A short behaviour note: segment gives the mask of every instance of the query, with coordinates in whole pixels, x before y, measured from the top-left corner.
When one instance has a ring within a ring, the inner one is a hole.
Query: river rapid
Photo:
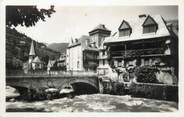
[[[178,110],[178,104],[175,102],[166,101],[142,98],[135,98],[128,95],[122,96],[113,95],[105,94],[91,94],[89,95],[82,95],[76,96],[72,99],[67,98],[63,98],[50,100],[38,101],[30,102],[26,101],[22,101],[6,102],[6,111],[9,112],[173,112]]]

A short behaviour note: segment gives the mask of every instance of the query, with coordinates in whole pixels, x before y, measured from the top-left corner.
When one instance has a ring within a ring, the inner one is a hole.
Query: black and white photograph
[[[160,112],[178,112],[179,108],[179,51],[179,5],[111,5],[103,6],[87,5],[76,5],[46,4],[32,4],[24,5],[5,5],[5,85],[5,109],[6,113],[19,112],[97,112]]]

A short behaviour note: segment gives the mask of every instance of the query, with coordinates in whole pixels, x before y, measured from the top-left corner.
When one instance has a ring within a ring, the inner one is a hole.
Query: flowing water
[[[6,102],[6,111],[9,112],[173,112],[178,110],[178,104],[175,102],[166,101],[142,98],[134,98],[128,95],[124,96],[111,95],[105,94],[93,94],[89,95],[82,95],[76,96],[72,99],[67,98],[63,98],[50,100],[38,101],[30,102],[24,101]]]

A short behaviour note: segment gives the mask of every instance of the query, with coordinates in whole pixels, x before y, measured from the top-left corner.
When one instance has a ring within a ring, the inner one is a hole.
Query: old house
[[[123,20],[120,25],[116,34],[112,36],[105,39],[104,44],[107,48],[109,55],[109,62],[111,65],[111,67],[115,67],[115,68],[119,67],[140,66],[144,66],[148,65],[151,66],[155,66],[162,70],[168,71],[171,74],[175,74],[177,77],[178,71],[178,40],[177,36],[172,33],[172,29],[171,31],[166,24],[166,23],[162,16],[158,15],[146,15],[145,14],[129,19],[123,19]]]
[[[67,49],[66,59],[67,67],[67,71],[96,71],[96,67],[98,66],[97,55],[98,57],[98,50],[94,43],[90,43],[90,37],[88,36],[83,35],[78,39],[72,40]]]
[[[107,61],[102,58],[105,58],[101,56],[101,50],[104,50],[99,48],[103,47],[103,42],[106,37],[110,36],[111,32],[111,31],[106,28],[105,25],[101,24],[99,24],[99,25],[89,32],[89,36],[82,36],[82,37],[78,39],[72,40],[67,50],[67,70],[78,71],[97,71],[97,66],[99,69],[99,65],[98,67],[99,63],[101,68],[102,67],[101,63],[106,62],[107,64]],[[100,52],[100,57],[99,54],[99,50]]]
[[[59,59],[57,61],[57,66],[60,70],[65,71],[66,71],[66,53],[64,52],[65,53],[61,53]]]
[[[101,24],[97,25],[94,29],[89,32],[89,34],[91,38],[91,42],[95,43],[95,44],[97,47],[99,52],[98,57],[98,61],[99,63],[97,68],[97,72],[100,74],[105,74],[105,72],[108,72],[109,65],[107,59],[108,61],[108,58],[106,48],[103,44],[104,41],[106,37],[109,37],[111,33],[112,32],[108,29],[106,27],[104,24]]]

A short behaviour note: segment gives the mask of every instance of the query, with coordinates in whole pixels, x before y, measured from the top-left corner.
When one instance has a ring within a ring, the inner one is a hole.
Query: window
[[[103,65],[105,65],[105,60],[103,60]]]
[[[147,17],[142,25],[143,27],[143,34],[148,33],[152,33],[157,31],[158,27],[158,25],[152,17],[148,15],[148,17]]]
[[[124,29],[120,31],[119,30],[119,35],[120,37],[125,36],[129,36],[131,32],[131,30],[129,29]]]
[[[119,35],[120,37],[125,36],[130,36],[131,32],[132,31],[130,26],[128,22],[124,20],[123,20],[121,24],[118,29],[119,31]]]
[[[157,26],[155,25],[147,25],[149,26],[144,26],[143,29],[143,33],[150,33],[158,31],[157,30]]]

